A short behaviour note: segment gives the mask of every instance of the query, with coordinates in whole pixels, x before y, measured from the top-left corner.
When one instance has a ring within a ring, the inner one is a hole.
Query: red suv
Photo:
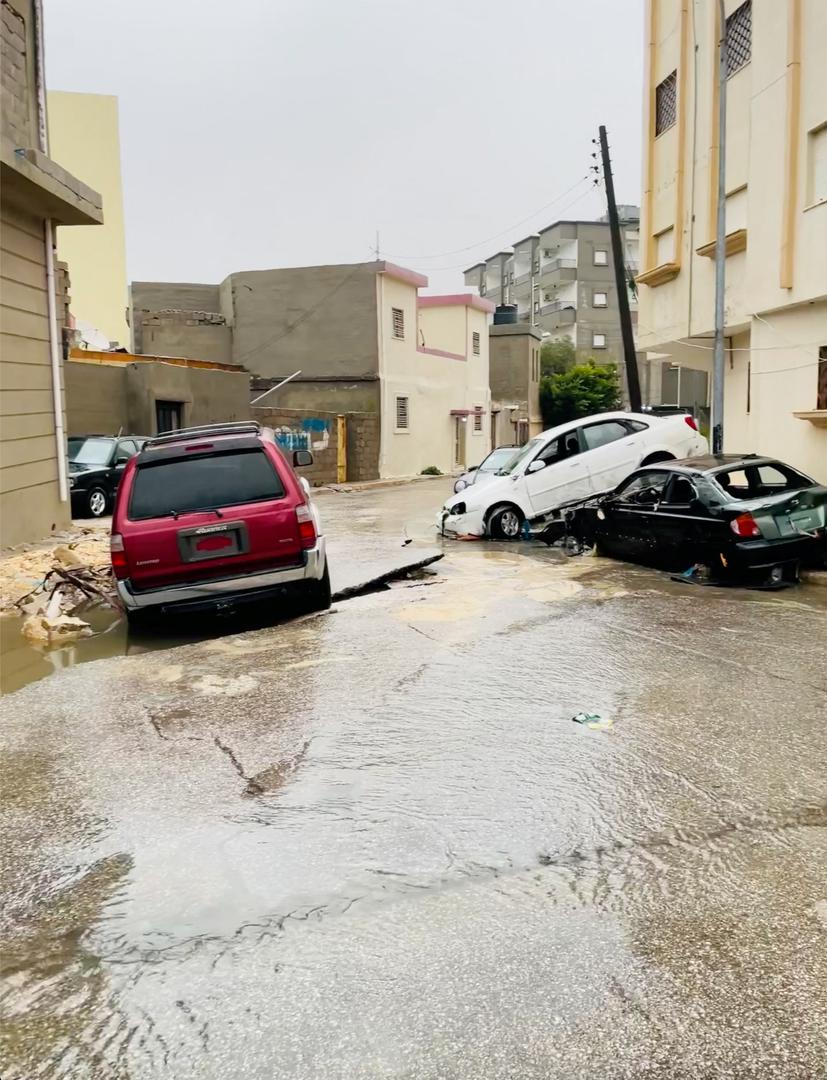
[[[293,468],[312,464],[312,454],[305,450],[293,451],[291,464],[276,442],[273,431],[251,421],[185,429],[150,439],[128,463],[119,486],[112,519],[111,558],[120,598],[130,621],[153,611],[233,610],[243,602],[282,598],[295,593],[304,612],[329,608],[331,596],[325,541],[307,482],[298,478]]]

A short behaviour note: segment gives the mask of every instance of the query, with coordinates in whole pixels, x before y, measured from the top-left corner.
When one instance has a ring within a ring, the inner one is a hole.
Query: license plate
[[[177,538],[179,552],[182,562],[188,563],[217,558],[231,557],[249,552],[249,542],[246,524],[241,521],[231,521],[179,530]]]
[[[821,513],[814,509],[794,513],[790,515],[790,523],[796,531],[813,531],[819,528],[821,524]]]

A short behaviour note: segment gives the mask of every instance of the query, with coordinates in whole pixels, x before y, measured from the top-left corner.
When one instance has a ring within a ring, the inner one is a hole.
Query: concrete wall
[[[43,219],[3,204],[0,219],[0,273],[3,279],[0,295],[0,521],[0,547],[43,537],[56,525],[62,527],[69,523],[69,505],[60,501],[58,492],[53,393],[51,379]]]
[[[253,407],[252,416],[264,425],[274,428],[278,441],[287,454],[296,449],[309,449],[315,457],[313,466],[301,469],[300,473],[313,485],[336,483],[338,478],[338,416],[334,413],[321,411],[309,412],[298,409]],[[346,479],[353,482],[376,479],[378,475],[379,433],[379,419],[377,413],[351,413],[345,415],[346,433]]]
[[[144,353],[148,355],[182,357],[226,364],[232,364],[232,331],[224,322],[224,317],[218,313],[169,312],[163,314],[144,316],[142,323],[142,345]]]
[[[57,240],[59,257],[68,263],[72,281],[72,312],[75,318],[100,330],[111,341],[118,341],[121,346],[129,346],[129,331],[126,315],[128,301],[124,218],[120,155],[118,101],[113,96],[52,91],[48,95],[49,141],[51,157],[101,193],[103,198],[104,224],[96,229],[59,228]]]
[[[223,287],[224,312],[233,328],[233,362],[246,366],[253,374],[268,377],[286,376],[300,369],[305,376],[354,376],[375,375],[377,371],[376,264],[355,264],[252,271],[232,274]]]
[[[319,379],[309,380],[295,379],[281,387],[261,403],[263,407],[282,407],[307,412],[326,411],[338,414],[349,412],[374,412],[378,414],[380,406],[380,384],[377,376],[363,380],[329,380]],[[251,384],[251,397],[255,398],[266,390],[273,380],[253,380]]]
[[[32,28],[32,0],[14,0],[10,3],[3,1],[2,9],[2,71],[0,75],[3,127],[3,133],[18,147],[31,147],[37,145],[37,122],[32,51],[29,47]]]
[[[219,285],[191,283],[153,282],[132,281],[129,290],[129,310],[133,352],[140,353],[149,352],[144,346],[142,328],[145,316],[169,311],[213,313],[222,313]]]
[[[156,434],[156,400],[182,403],[184,426],[249,418],[248,375],[244,372],[184,367],[161,362],[142,361],[133,363],[118,362],[102,364],[71,360],[66,363],[67,425],[69,434],[103,433],[114,434],[121,428],[133,434],[148,435]]]

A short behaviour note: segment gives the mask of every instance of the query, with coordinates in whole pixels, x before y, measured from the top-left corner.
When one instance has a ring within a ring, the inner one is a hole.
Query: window
[[[670,478],[670,473],[658,470],[649,470],[629,479],[617,489],[617,495],[620,501],[637,505],[651,505],[659,502],[663,495],[666,485]]]
[[[595,249],[593,261],[596,266],[608,266],[608,250],[604,249]]]
[[[758,498],[788,491],[795,491],[811,486],[812,480],[788,466],[778,461],[761,465],[752,465],[716,473],[714,478],[717,483],[728,495],[737,500]]]
[[[656,136],[661,134],[670,128],[676,123],[677,113],[677,72],[673,71],[656,87],[655,96],[655,130]]]
[[[807,201],[810,206],[827,201],[827,123],[808,133],[808,184]]]
[[[392,335],[394,339],[400,340],[404,340],[405,336],[404,327],[404,310],[400,308],[392,307]]]
[[[747,0],[726,18],[726,42],[727,52],[726,73],[729,77],[751,61],[751,0]]]
[[[409,398],[406,396],[396,396],[396,430],[401,431],[409,429]]]
[[[183,406],[180,402],[156,400],[155,406],[156,416],[156,432],[160,434],[167,432],[179,430],[183,426],[182,421]]]
[[[473,432],[481,434],[483,431],[483,411],[481,406],[476,406],[474,413]]]
[[[167,516],[173,512],[185,512],[197,509],[210,509],[284,497],[284,487],[263,449],[250,449],[186,458],[165,459],[142,466],[136,471],[128,515],[132,521]]]
[[[115,441],[109,438],[90,437],[86,439],[70,440],[69,453],[69,459],[73,462],[86,465],[106,465],[110,462]]]
[[[673,476],[672,483],[669,487],[664,499],[664,504],[686,506],[692,503],[697,497],[697,492],[693,484],[688,478],[680,476]]]
[[[592,348],[606,348],[606,335],[601,333],[592,333]]]
[[[115,465],[124,464],[136,453],[138,449],[134,442],[127,440],[119,443],[115,458]]]
[[[539,313],[540,309],[540,302],[535,300],[534,303],[533,308],[535,313]]]
[[[480,333],[476,331],[472,332],[472,347],[474,355],[480,355],[481,349]]]
[[[817,383],[817,395],[816,410],[827,410],[827,345],[819,347],[819,357]]]
[[[547,466],[574,456],[580,453],[580,446],[577,432],[575,431],[560,436],[550,442],[537,456],[537,460],[543,461]]]
[[[597,291],[593,293],[593,307],[608,307],[608,296],[606,292],[602,291]]]
[[[629,434],[628,428],[621,421],[605,421],[600,423],[589,425],[581,429],[583,433],[587,449],[591,450],[598,448],[625,437]]]

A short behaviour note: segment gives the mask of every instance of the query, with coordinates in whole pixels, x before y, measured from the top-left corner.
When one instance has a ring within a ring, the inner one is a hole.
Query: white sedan
[[[488,536],[498,539],[513,539],[519,535],[524,521],[538,518],[564,504],[611,489],[642,465],[702,455],[708,452],[708,442],[699,432],[693,416],[685,415],[662,417],[638,413],[612,412],[585,417],[545,431],[515,451],[486,485],[473,485],[449,498],[437,517],[437,524],[442,534]]]

